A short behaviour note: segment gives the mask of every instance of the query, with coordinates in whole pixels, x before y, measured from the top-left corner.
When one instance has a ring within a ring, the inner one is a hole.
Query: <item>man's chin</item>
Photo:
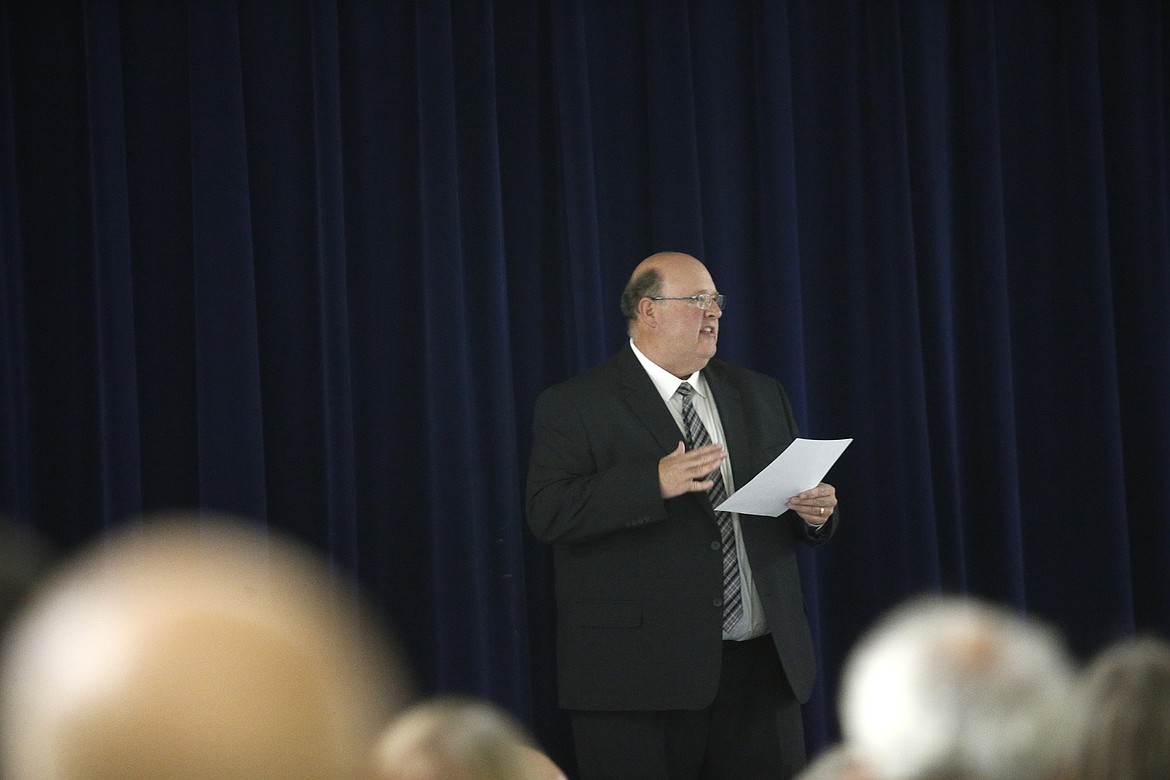
[[[714,355],[713,349],[710,354],[696,361],[696,366],[693,371],[699,371],[705,368],[710,360]]]

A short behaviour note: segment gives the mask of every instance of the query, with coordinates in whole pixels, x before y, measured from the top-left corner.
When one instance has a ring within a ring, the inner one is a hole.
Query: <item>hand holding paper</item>
[[[770,464],[753,479],[715,508],[724,511],[776,517],[786,511],[788,499],[819,484],[828,471],[852,441],[852,439],[816,440],[797,438]]]

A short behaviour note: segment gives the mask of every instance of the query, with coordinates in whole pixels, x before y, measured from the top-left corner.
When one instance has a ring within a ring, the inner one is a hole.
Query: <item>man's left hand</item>
[[[819,526],[826,522],[832,515],[838,503],[834,487],[826,483],[821,483],[815,487],[790,498],[786,506],[795,512],[809,525]]]

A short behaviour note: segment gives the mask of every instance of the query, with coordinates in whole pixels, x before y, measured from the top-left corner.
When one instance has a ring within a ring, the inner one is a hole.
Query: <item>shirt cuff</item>
[[[815,538],[825,535],[830,521],[817,525],[813,524],[806,521],[805,524],[807,534]]]

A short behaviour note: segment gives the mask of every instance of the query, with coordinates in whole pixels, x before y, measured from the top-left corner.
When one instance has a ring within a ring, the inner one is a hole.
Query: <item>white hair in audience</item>
[[[1075,712],[1075,669],[1060,637],[1042,624],[972,598],[938,596],[915,599],[881,619],[854,648],[844,670],[840,703],[842,726],[848,743],[865,765],[883,780],[962,778],[969,780],[1043,780],[1067,768],[1074,740],[1065,725]]]

